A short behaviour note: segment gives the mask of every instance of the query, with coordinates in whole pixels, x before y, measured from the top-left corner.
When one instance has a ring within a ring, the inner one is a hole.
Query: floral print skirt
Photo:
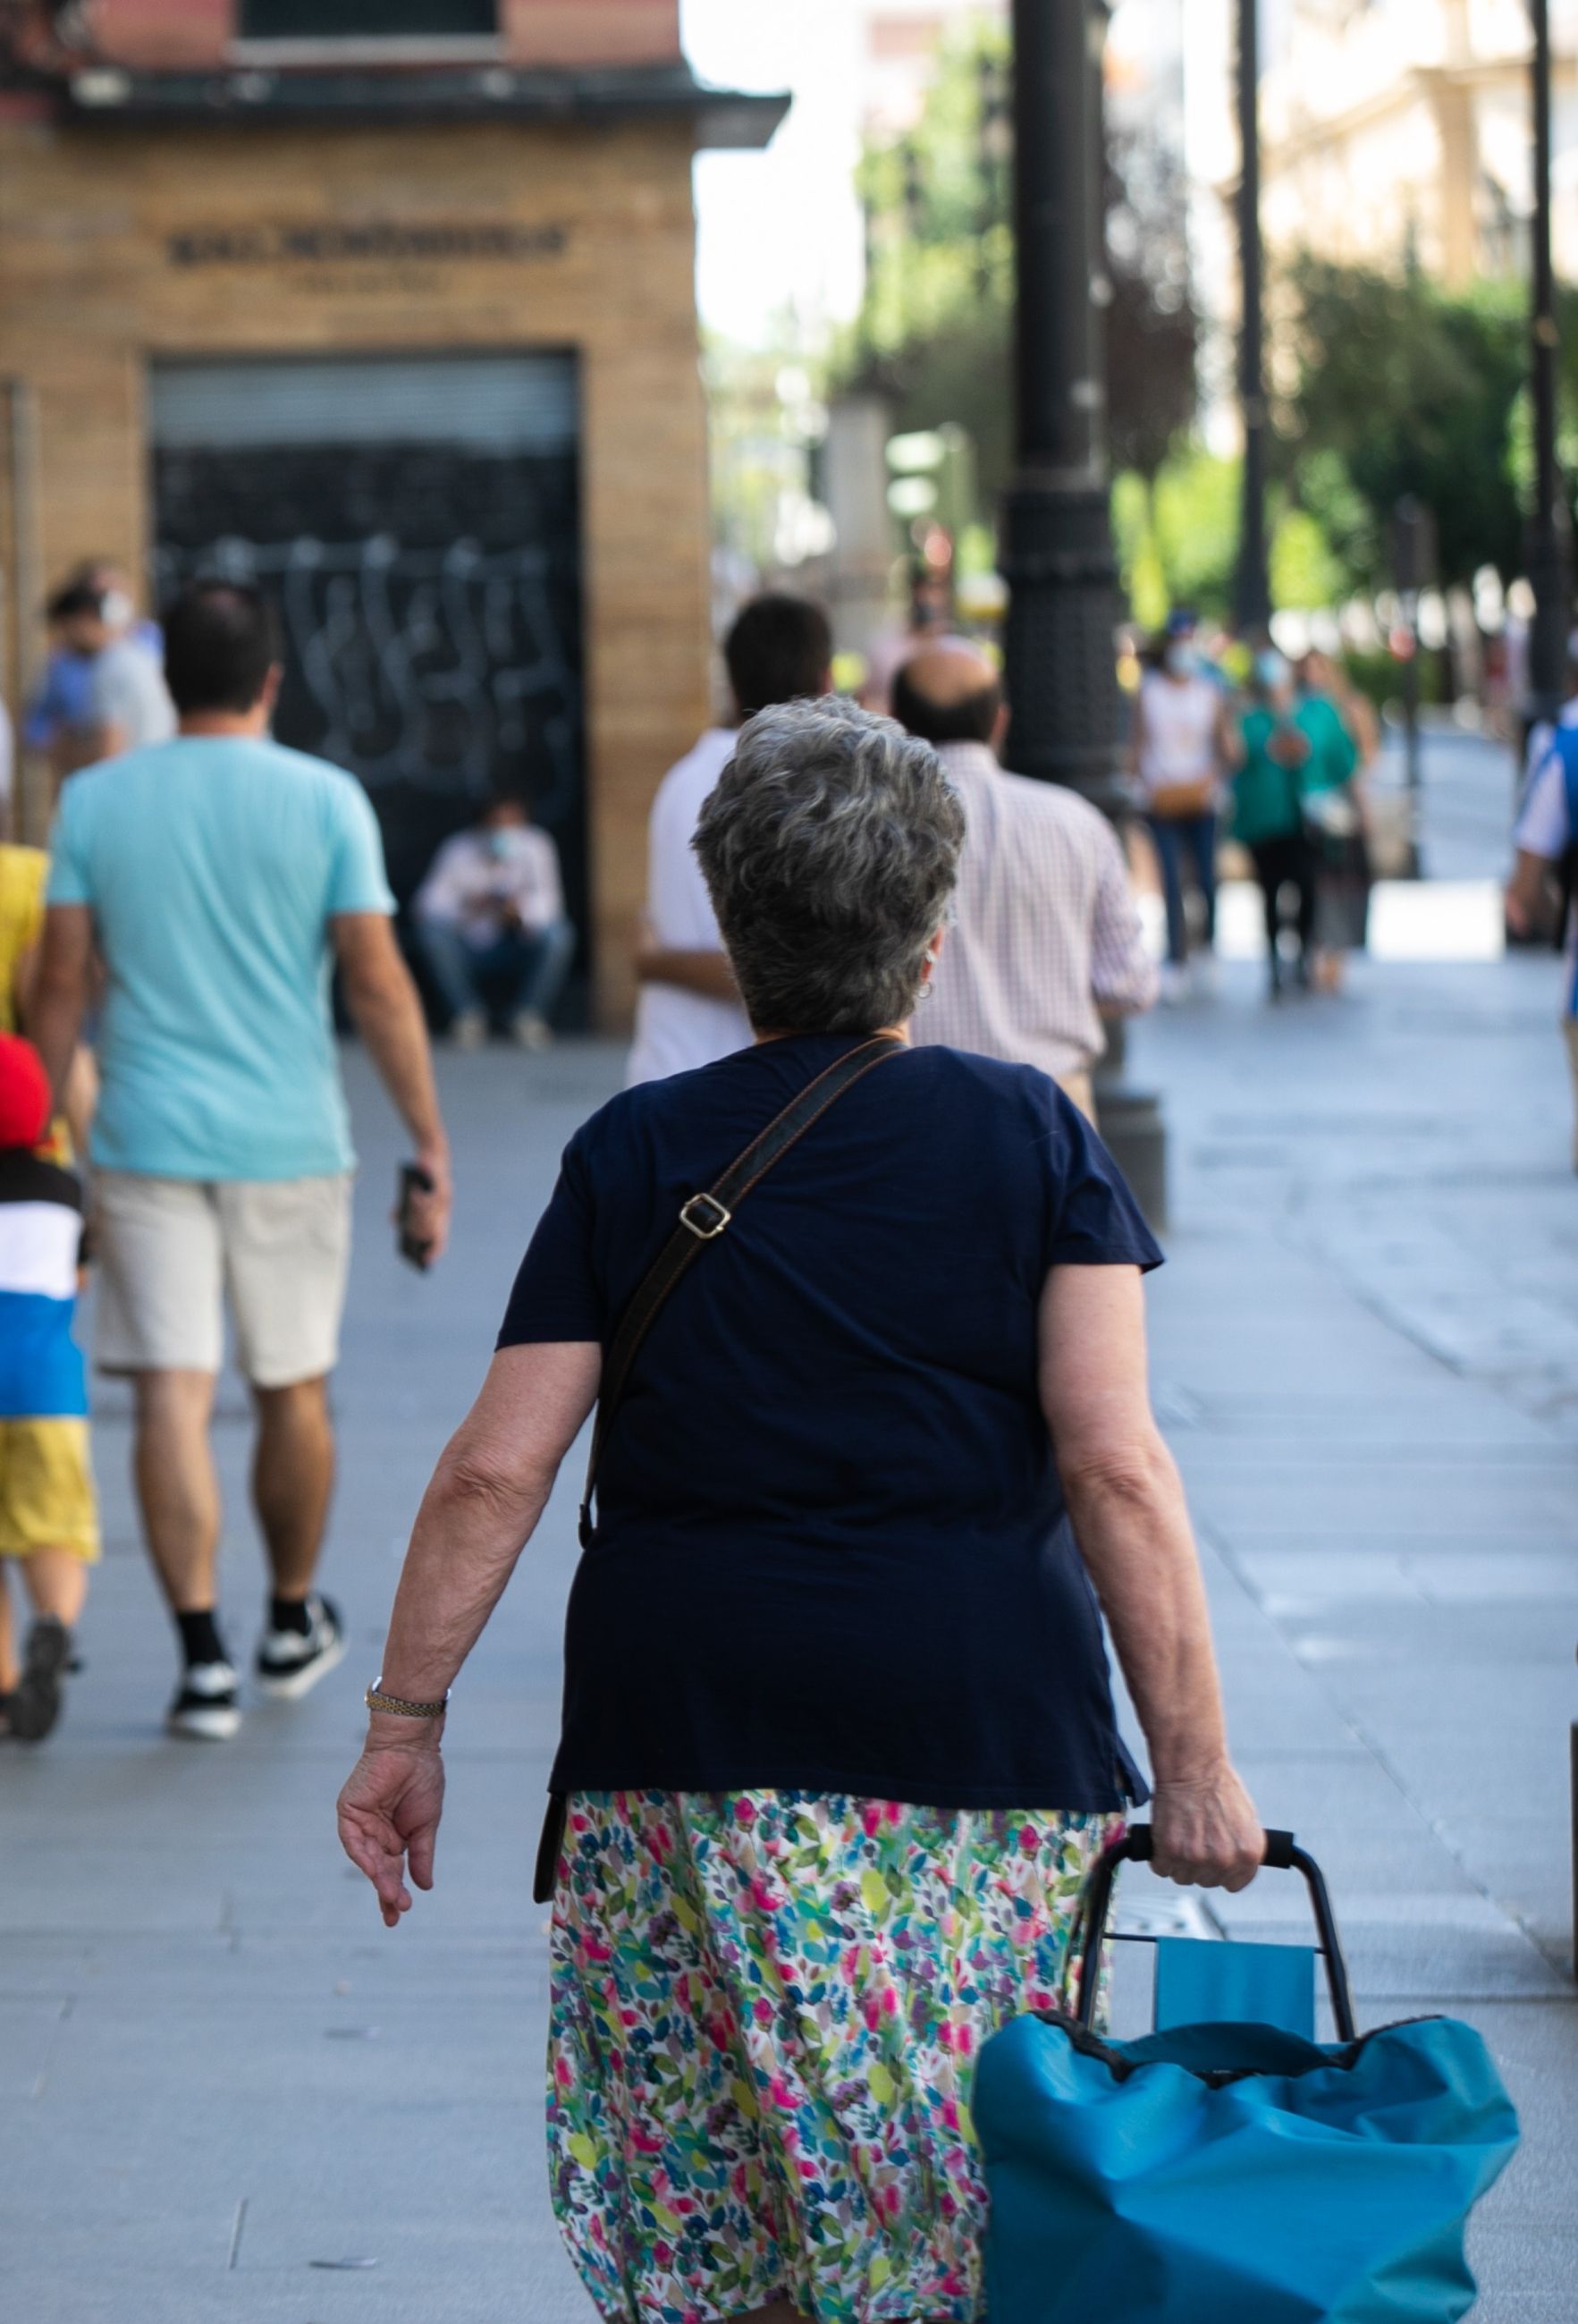
[[[719,2324],[784,2298],[814,2324],[973,2323],[982,2314],[981,2248],[987,2199],[967,2101],[981,2043],[1015,2013],[1051,2004],[1059,1988],[1079,1890],[1096,1853],[1123,1825],[1115,1815],[946,1809],[795,1790],[715,1794],[649,1791],[572,1794],[553,1919],[548,2129],[553,2204],[571,2255],[601,2315],[622,2324]]]

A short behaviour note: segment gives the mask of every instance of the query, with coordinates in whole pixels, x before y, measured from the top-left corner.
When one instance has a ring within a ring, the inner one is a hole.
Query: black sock
[[[228,1662],[228,1657],[216,1625],[215,1613],[211,1609],[178,1614],[176,1618],[186,1662],[189,1665]]]
[[[273,1596],[270,1601],[270,1626],[274,1630],[306,1636],[310,1632],[310,1615],[308,1598],[289,1599]]]

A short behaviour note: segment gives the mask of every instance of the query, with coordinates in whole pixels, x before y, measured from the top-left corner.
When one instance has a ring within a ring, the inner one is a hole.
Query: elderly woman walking
[[[1142,1787],[1115,1729],[1097,1600],[1106,1614],[1153,1759],[1158,1865],[1177,1878],[1242,1886],[1260,1860],[1260,1829],[1229,1761],[1197,1562],[1179,1483],[1147,1404],[1140,1277],[1160,1256],[1107,1156],[1079,1113],[1040,1073],[904,1041],[945,935],[963,820],[929,747],[845,705],[774,707],[747,724],[696,840],[757,1044],[705,1069],[625,1092],[580,1130],[519,1274],[483,1393],[442,1458],[418,1518],[396,1601],[365,1749],[341,1797],[341,1832],[392,1927],[433,1877],[444,1700],[540,1517],[560,1463],[602,1389],[595,1484],[568,1612],[563,1734],[556,1766],[549,2128],[554,2205],[577,2266],[604,2317],[643,2324],[804,2318],[817,2324],[964,2324],[980,2315],[984,2191],[968,2106],[977,2050],[1000,2023],[1057,1995],[1082,1877]]]

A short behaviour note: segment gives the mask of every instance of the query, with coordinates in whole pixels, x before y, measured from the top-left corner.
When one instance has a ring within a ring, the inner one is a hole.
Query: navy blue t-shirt
[[[582,1555],[568,1605],[564,1722],[553,1789],[797,1787],[944,1805],[1112,1810],[1136,1781],[1116,1735],[1098,1609],[1075,1545],[1038,1392],[1038,1310],[1048,1270],[1058,1264],[1156,1265],[1161,1257],[1113,1163],[1077,1109],[1041,1073],[929,1046],[891,1056],[846,1093],[759,1185],[669,1296],[635,1361],[603,1457],[595,1538]],[[617,1097],[578,1130],[516,1280],[498,1344],[608,1339],[689,1195],[707,1186],[813,1076],[852,1044],[846,1035],[780,1039]]]

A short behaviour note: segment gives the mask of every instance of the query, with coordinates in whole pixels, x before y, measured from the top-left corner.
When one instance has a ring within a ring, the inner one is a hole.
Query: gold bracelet
[[[416,1702],[382,1692],[382,1674],[366,1690],[365,1700],[368,1711],[421,1720],[433,1720],[444,1716],[449,1701],[449,1690],[441,1700],[434,1702]]]

